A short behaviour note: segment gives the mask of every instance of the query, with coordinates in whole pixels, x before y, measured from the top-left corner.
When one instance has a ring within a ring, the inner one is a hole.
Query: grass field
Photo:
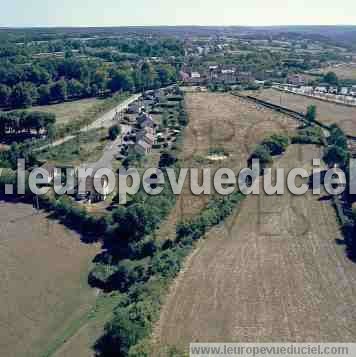
[[[80,118],[90,113],[96,105],[103,102],[103,99],[92,98],[88,98],[70,102],[41,106],[36,106],[28,109],[32,111],[37,111],[49,113],[52,113],[56,115],[57,123],[58,125],[67,124]]]
[[[260,99],[298,111],[302,112],[306,112],[307,107],[310,105],[317,105],[317,119],[327,124],[337,123],[347,134],[356,135],[356,108],[332,103],[310,98],[295,94],[283,92],[273,89],[268,89],[266,90],[249,92],[249,94]]]
[[[356,337],[355,303],[356,275],[356,265],[345,256],[344,246],[336,244],[336,240],[341,238],[334,209],[328,199],[322,199],[309,193],[303,196],[295,196],[288,193],[280,196],[259,195],[247,197],[241,207],[239,215],[232,216],[222,225],[211,231],[188,260],[184,270],[180,274],[172,287],[155,331],[156,342],[161,346],[173,345],[185,351],[190,342],[316,342],[353,342]],[[303,146],[292,145],[276,165],[288,169],[295,167],[309,168],[311,159],[320,156],[320,149],[313,146]]]
[[[237,171],[245,167],[247,159],[257,144],[270,134],[278,132],[283,133],[288,133],[296,127],[296,122],[288,117],[270,110],[258,107],[254,104],[228,94],[219,94],[207,93],[186,93],[186,104],[189,117],[189,124],[185,131],[182,158],[182,167],[209,167],[213,170],[219,167],[228,167]],[[159,236],[165,237],[175,235],[175,223],[181,219],[191,217],[200,211],[207,203],[209,196],[205,195],[194,196],[188,186],[188,177],[182,193],[178,198],[176,207],[172,211],[165,223],[160,227]],[[214,162],[207,160],[210,149],[222,150],[229,155],[225,160]]]
[[[31,206],[20,203],[0,203],[0,259],[1,263],[0,296],[0,355],[10,357],[43,357],[62,343],[60,336],[64,336],[80,322],[89,312],[96,300],[96,291],[90,288],[86,282],[92,259],[100,250],[99,245],[86,245],[80,242],[80,237],[59,224],[49,220],[42,214],[35,214]]]
[[[78,165],[86,161],[95,162],[101,157],[105,146],[108,140],[107,137],[107,130],[103,129],[94,129],[87,132],[80,132],[77,137],[70,140],[60,145],[54,147],[50,147],[40,153],[37,157],[41,160],[45,160],[59,164],[65,164]]]

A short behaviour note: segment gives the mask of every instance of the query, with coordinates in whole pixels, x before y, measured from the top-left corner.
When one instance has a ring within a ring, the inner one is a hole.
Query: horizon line
[[[308,24],[268,25],[200,25],[187,25],[183,24],[177,25],[156,25],[153,24],[149,25],[41,25],[7,26],[0,25],[0,30],[17,29],[42,29],[40,28],[49,29],[64,29],[93,28],[155,28],[159,27],[164,28],[184,28],[188,27],[195,28],[261,28],[275,28],[298,27],[355,27],[356,29],[356,24]]]

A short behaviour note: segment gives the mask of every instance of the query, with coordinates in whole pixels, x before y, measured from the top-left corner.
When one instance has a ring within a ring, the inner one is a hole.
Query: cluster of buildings
[[[134,133],[135,140],[128,143],[127,151],[136,153],[140,155],[146,155],[150,153],[155,142],[156,129],[156,125],[151,115],[147,114],[146,112],[142,111],[139,115],[136,120],[137,124],[137,128],[135,134]]]
[[[241,83],[246,83],[254,81],[254,77],[251,72],[246,72],[238,70],[235,66],[209,65],[205,70],[196,71],[189,69],[182,70],[180,73],[180,78],[184,84],[191,85],[200,85],[212,83],[221,84],[229,84],[231,85]]]
[[[74,187],[67,187],[69,193],[72,189],[72,196],[79,201],[87,201],[89,204],[106,200],[109,193],[108,181],[106,176],[99,177],[95,177],[95,172],[78,180],[78,167],[54,164],[50,163],[45,163],[40,167],[47,173],[43,175],[44,180],[42,185],[51,186],[54,184],[54,180],[59,180],[64,173],[65,176],[69,175],[73,176]],[[71,182],[67,176],[66,178],[66,182]]]
[[[313,86],[304,86],[306,85],[299,86],[288,84],[275,84],[273,87],[276,89],[297,94],[313,97],[324,100],[336,102],[349,105],[356,105],[356,86],[344,87],[339,87],[323,85]]]

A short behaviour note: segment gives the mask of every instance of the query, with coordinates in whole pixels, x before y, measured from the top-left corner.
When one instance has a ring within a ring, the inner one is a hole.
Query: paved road
[[[85,127],[80,130],[82,132],[93,129],[108,128],[113,125],[113,119],[116,113],[117,112],[121,112],[127,108],[129,104],[137,100],[140,96],[140,94],[134,94],[119,104],[114,108],[105,113],[88,126]],[[51,144],[45,145],[41,147],[34,150],[35,151],[40,151],[52,146],[52,147],[60,145],[76,137],[73,135],[69,135],[65,137],[55,141]]]
[[[112,167],[112,161],[114,160],[115,156],[115,155],[119,153],[119,147],[122,143],[123,138],[126,134],[127,132],[131,130],[131,126],[123,124],[121,124],[121,134],[118,136],[116,140],[112,141],[109,142],[104,149],[103,153],[101,157],[98,161],[94,162],[87,162],[80,165],[80,167],[89,168],[93,168],[93,172],[99,169],[100,168],[106,168],[111,169]]]

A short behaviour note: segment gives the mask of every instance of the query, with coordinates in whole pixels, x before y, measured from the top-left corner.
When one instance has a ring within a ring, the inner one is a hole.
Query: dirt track
[[[156,332],[157,340],[160,346],[175,345],[185,350],[192,341],[208,342],[318,342],[354,342],[356,338],[356,265],[346,258],[343,246],[337,245],[335,240],[341,238],[334,210],[328,200],[321,200],[309,194],[297,197],[287,194],[280,196],[249,196],[244,202],[239,215],[228,220],[224,226],[220,226],[209,233],[206,241],[202,242],[173,287],[165,305]],[[291,146],[286,155],[277,163],[282,167],[288,168],[308,162],[319,155],[319,150],[309,146]]]

